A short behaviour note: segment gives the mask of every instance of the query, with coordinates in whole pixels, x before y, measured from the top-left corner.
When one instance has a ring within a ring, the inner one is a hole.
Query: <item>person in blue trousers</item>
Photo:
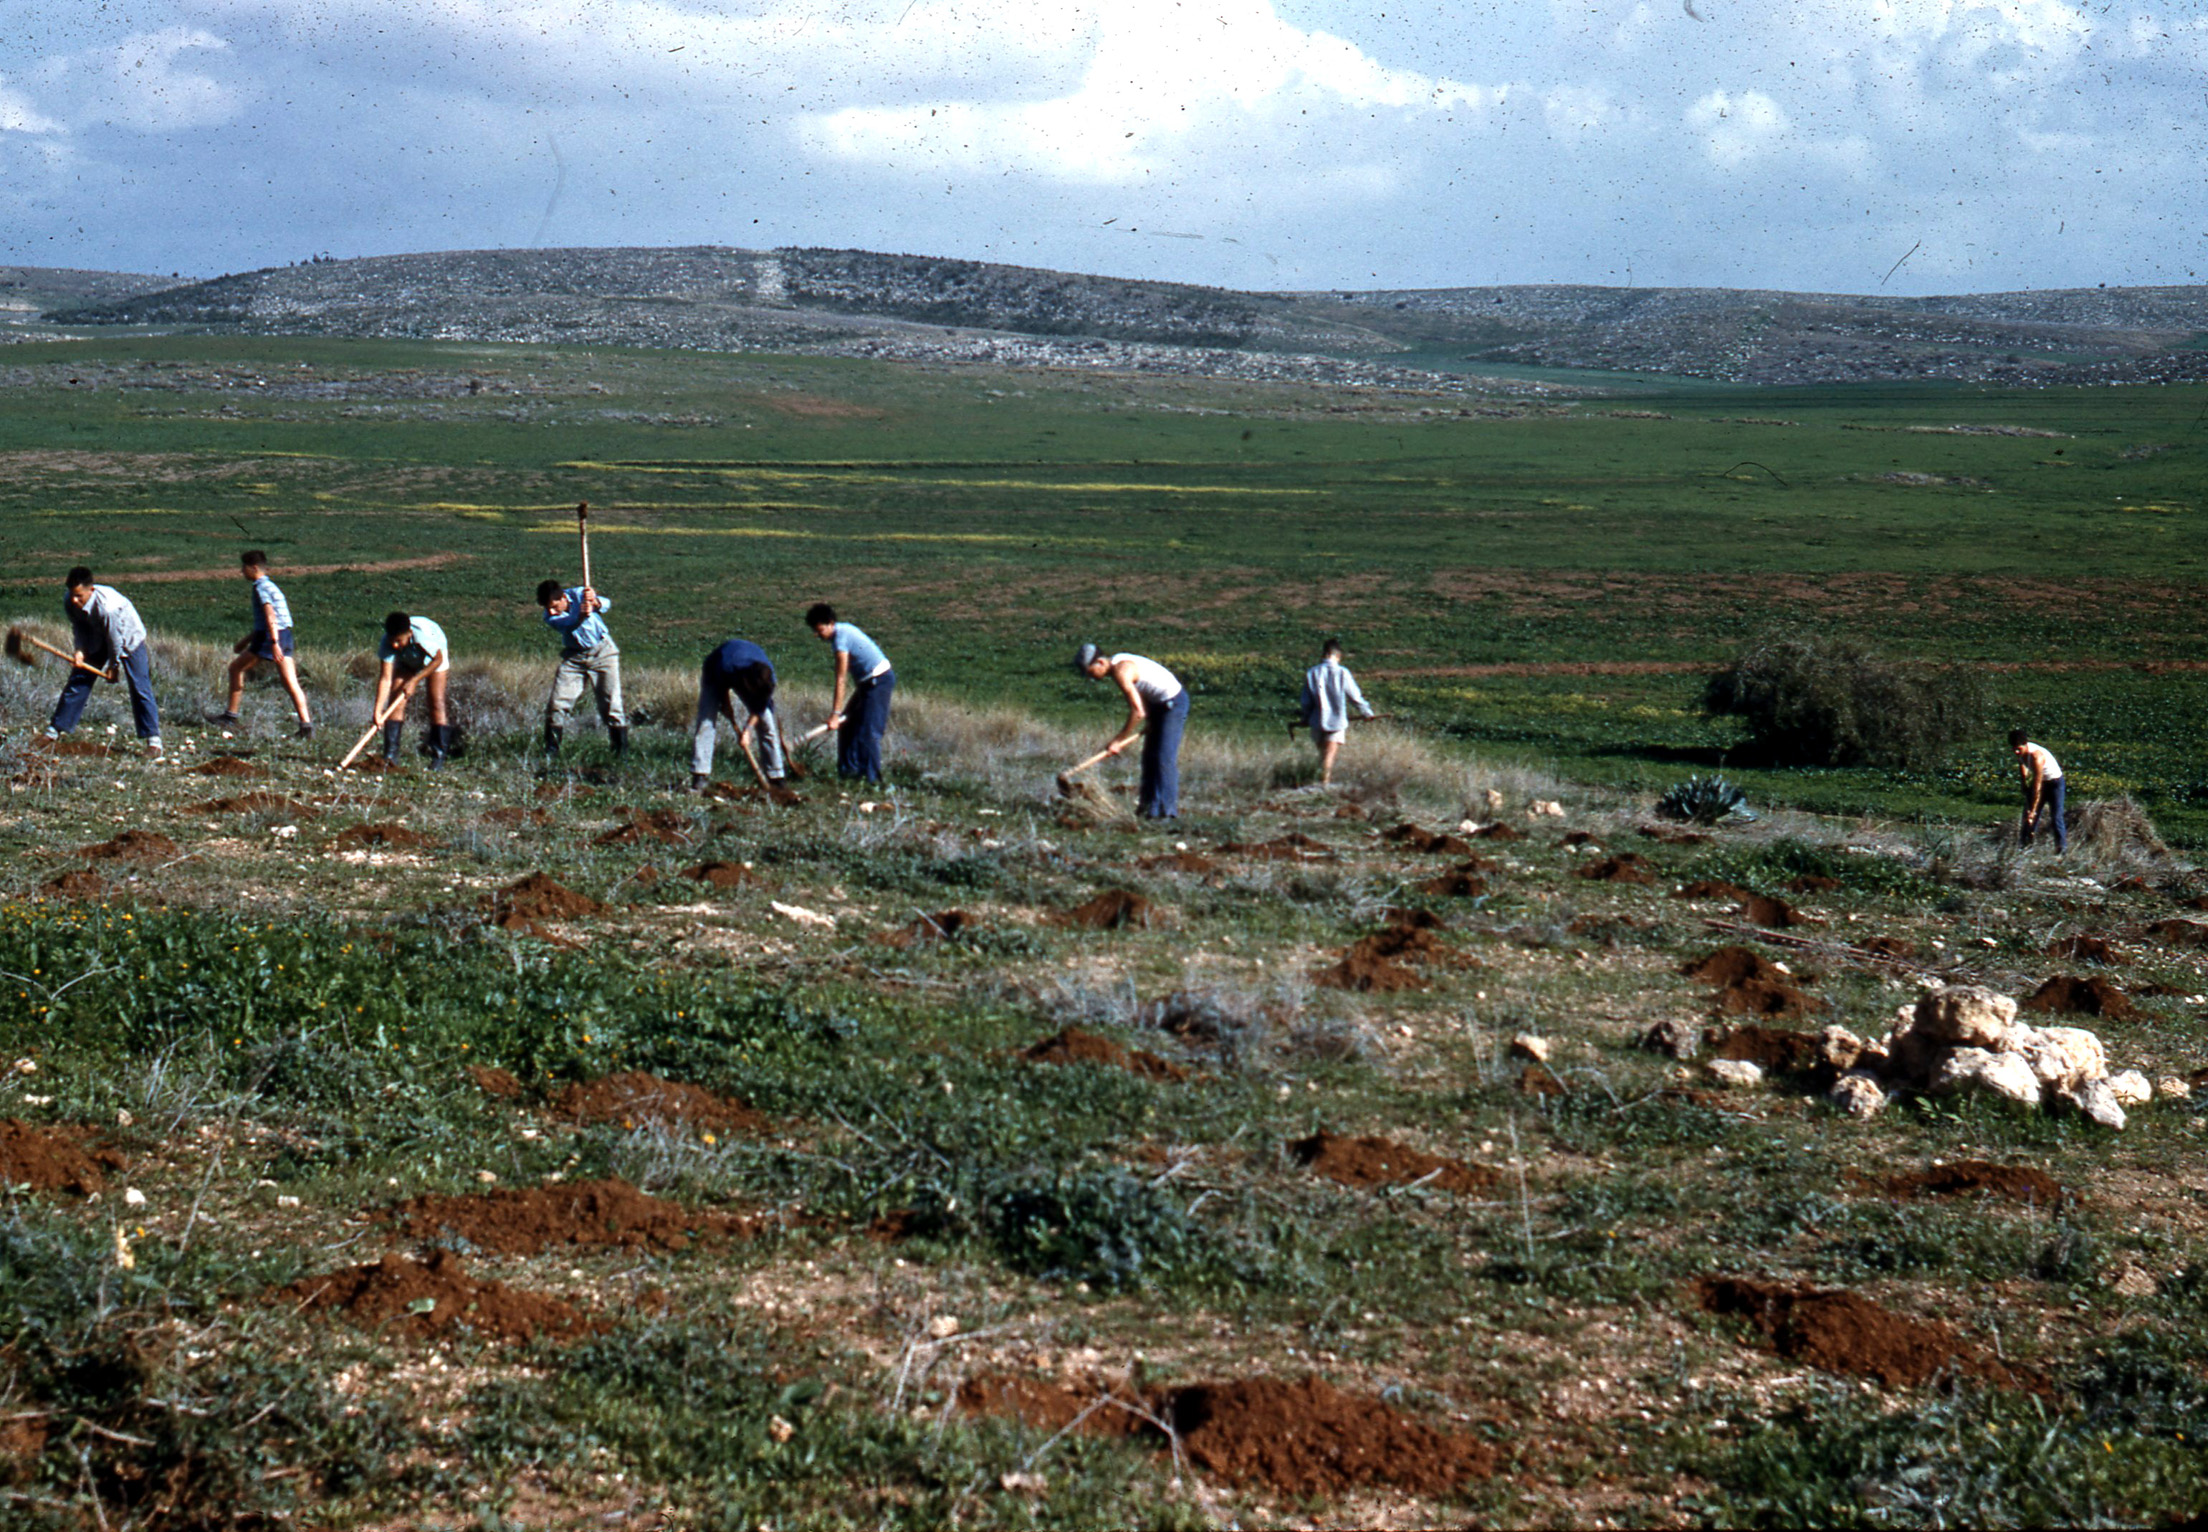
[[[2050,817],[2059,856],[2067,853],[2067,838],[2064,771],[2061,765],[2049,750],[2031,740],[2027,731],[2016,728],[2009,736],[2012,753],[2018,761],[2025,803],[2020,828],[2020,844],[2028,848],[2033,841],[2044,807]]]
[[[82,565],[71,568],[65,577],[65,613],[71,625],[75,660],[104,673],[106,680],[126,685],[136,730],[150,760],[164,757],[158,709],[152,687],[147,629],[132,603],[111,586],[96,584],[91,569]],[[75,731],[96,678],[92,672],[73,665],[51,717],[45,738],[54,739]]]
[[[818,602],[807,611],[805,621],[818,637],[831,646],[834,668],[833,696],[827,726],[838,734],[838,775],[879,783],[882,777],[881,740],[888,724],[895,674],[881,648],[854,624],[840,621],[831,605]]]
[[[1178,817],[1178,756],[1190,702],[1188,690],[1164,665],[1134,653],[1102,654],[1095,644],[1082,644],[1075,658],[1075,670],[1095,680],[1114,679],[1129,703],[1126,724],[1104,748],[1115,757],[1140,733],[1143,742],[1137,812],[1143,818],[1172,820]]]

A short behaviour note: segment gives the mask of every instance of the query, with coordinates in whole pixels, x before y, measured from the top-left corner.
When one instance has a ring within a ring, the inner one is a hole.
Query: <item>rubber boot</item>
[[[427,769],[431,771],[441,770],[447,762],[450,731],[450,725],[432,725],[429,729],[429,760]]]
[[[383,757],[388,763],[396,764],[399,758],[400,744],[404,723],[400,720],[393,720],[385,723],[383,727]]]
[[[628,747],[629,728],[625,725],[608,725],[608,731],[612,752],[617,759],[625,755]]]
[[[564,727],[547,721],[543,728],[543,743],[547,759],[556,759],[561,752],[564,735]]]

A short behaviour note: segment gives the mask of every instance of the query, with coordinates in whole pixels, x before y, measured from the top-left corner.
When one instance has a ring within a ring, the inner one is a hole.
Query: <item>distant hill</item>
[[[1730,290],[1523,286],[1400,291],[1248,292],[928,257],[843,250],[691,248],[455,252],[325,261],[169,286],[121,276],[104,292],[87,282],[46,312],[50,324],[159,326],[234,332],[800,352],[1305,377],[1321,380],[1437,383],[1489,375],[1518,380],[1578,372],[1664,374],[1754,385],[1926,378],[2027,385],[2208,380],[2208,287],[2097,289],[1910,298]]]
[[[58,308],[111,304],[147,292],[175,286],[175,279],[148,275],[53,268],[0,266],[0,325],[38,322],[46,312]]]

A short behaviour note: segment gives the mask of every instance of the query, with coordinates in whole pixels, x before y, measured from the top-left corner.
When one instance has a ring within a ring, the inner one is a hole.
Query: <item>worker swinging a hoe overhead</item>
[[[615,757],[626,753],[629,731],[622,698],[620,653],[602,616],[613,604],[590,586],[567,587],[549,578],[538,585],[536,596],[544,611],[544,623],[562,637],[562,656],[547,699],[542,740],[548,760],[559,756],[568,719],[585,689],[590,690]]]

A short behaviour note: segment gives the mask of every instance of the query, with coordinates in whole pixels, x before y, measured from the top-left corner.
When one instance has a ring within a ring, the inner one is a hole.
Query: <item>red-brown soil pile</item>
[[[1465,964],[1465,957],[1435,937],[1431,924],[1400,920],[1377,933],[1366,936],[1345,949],[1338,962],[1313,972],[1314,981],[1323,987],[1375,993],[1395,992],[1423,987],[1423,979],[1403,964],[1407,962],[1443,966]]]
[[[718,888],[735,888],[760,885],[763,881],[750,869],[741,864],[718,860],[707,860],[684,870],[682,876]]]
[[[672,845],[695,837],[697,825],[687,814],[674,810],[637,811],[632,809],[622,811],[628,823],[596,837],[595,844],[606,846],[643,843],[647,840]]]
[[[1083,1433],[1163,1440],[1154,1420],[1169,1423],[1187,1460],[1214,1478],[1307,1499],[1338,1496],[1361,1488],[1384,1486],[1419,1495],[1445,1495],[1469,1478],[1489,1476],[1498,1465],[1495,1451],[1477,1439],[1435,1429],[1374,1397],[1346,1393],[1315,1377],[1297,1381],[1263,1378],[1134,1393],[1123,1385],[1066,1386],[1040,1378],[986,1373],[964,1381],[957,1396],[962,1410],[1017,1418],[1037,1430],[1062,1430],[1080,1420]]]
[[[1417,885],[1418,892],[1435,897],[1477,897],[1487,892],[1487,883],[1474,869],[1482,865],[1476,858],[1462,864],[1458,867]]]
[[[429,1194],[406,1200],[393,1208],[389,1217],[403,1235],[422,1240],[458,1238],[487,1253],[533,1255],[557,1246],[607,1246],[675,1251],[685,1249],[695,1239],[749,1236],[758,1230],[755,1221],[714,1211],[693,1209],[642,1193],[619,1177],[602,1180],[468,1195]]]
[[[1303,1166],[1324,1177],[1354,1187],[1378,1187],[1420,1182],[1446,1191],[1473,1194],[1488,1190],[1499,1181],[1498,1174],[1490,1169],[1431,1154],[1375,1136],[1350,1137],[1325,1131],[1289,1144],[1290,1151]]]
[[[1472,849],[1466,841],[1455,835],[1430,831],[1406,821],[1383,833],[1384,840],[1402,845],[1415,852],[1467,856],[1472,855]]]
[[[1180,872],[1201,875],[1213,875],[1221,871],[1220,864],[1208,857],[1192,852],[1177,852],[1141,859],[1136,865],[1143,870]]]
[[[218,756],[188,770],[188,774],[200,776],[242,778],[260,778],[269,775],[265,769],[233,756]]]
[[[549,920],[576,920],[605,913],[606,907],[595,900],[566,888],[538,871],[491,896],[491,923],[502,929],[518,933],[541,934],[539,922]]]
[[[215,799],[195,806],[190,812],[211,815],[240,814],[254,812],[282,812],[301,819],[318,817],[320,811],[314,806],[277,793],[255,791],[244,794]]]
[[[1467,1478],[1491,1475],[1497,1462],[1494,1450],[1476,1439],[1435,1429],[1376,1398],[1346,1393],[1315,1377],[1294,1382],[1259,1378],[1219,1384],[1200,1384],[1172,1391],[1169,1414],[1187,1460],[1220,1479],[1302,1497],[1330,1497],[1363,1487],[1382,1485],[1415,1494],[1448,1494]]]
[[[2208,923],[2182,919],[2166,919],[2149,923],[2140,928],[2139,935],[2168,946],[2185,947],[2197,947],[2208,945]]]
[[[548,1109],[555,1118],[579,1124],[616,1124],[628,1129],[647,1122],[677,1123],[694,1129],[734,1133],[762,1133],[771,1129],[768,1120],[742,1102],[690,1084],[668,1081],[644,1072],[622,1072],[587,1083],[569,1083],[551,1098]]]
[[[1972,1161],[1963,1161],[1887,1178],[1882,1184],[1887,1193],[1898,1196],[1994,1196],[2041,1206],[2052,1206],[2067,1199],[2067,1189],[2037,1168]]]
[[[1715,1040],[1712,1058],[1755,1063],[1767,1073],[1796,1073],[1826,1068],[1818,1037],[1812,1033],[1747,1024],[1733,1027]]]
[[[1917,958],[1919,950],[1915,944],[1905,939],[1885,936],[1872,936],[1854,944],[1857,950],[1871,955],[1913,960]]]
[[[1720,900],[1734,902],[1744,902],[1754,897],[1754,892],[1724,880],[1698,880],[1687,884],[1675,891],[1672,897],[1682,899]]]
[[[173,840],[156,832],[133,829],[125,831],[106,841],[79,848],[79,854],[95,860],[116,860],[145,862],[169,860],[177,856],[179,848]]]
[[[1890,1388],[1912,1388],[1950,1372],[2000,1386],[2036,1388],[2038,1381],[1999,1362],[1940,1322],[1913,1319],[1893,1313],[1852,1292],[1793,1287],[1738,1278],[1704,1277],[1695,1284],[1696,1301],[1708,1312],[1745,1318],[1770,1341],[1780,1355],[1830,1372],[1869,1377]]]
[[[511,1101],[520,1099],[527,1090],[518,1078],[506,1069],[476,1065],[467,1067],[463,1072],[479,1089],[496,1100]]]
[[[1772,896],[1752,894],[1742,902],[1741,913],[1750,923],[1770,929],[1779,929],[1822,923],[1803,914],[1786,901]]]
[[[1055,915],[1054,923],[1078,928],[1108,930],[1130,926],[1147,929],[1156,917],[1156,907],[1140,895],[1126,889],[1108,889],[1091,900]]]
[[[1272,840],[1255,843],[1225,843],[1218,848],[1222,854],[1236,854],[1260,860],[1304,862],[1330,862],[1338,859],[1335,853],[1321,842],[1299,832],[1291,832]]]
[[[503,825],[542,825],[549,822],[550,816],[545,810],[516,806],[509,806],[490,811],[485,817],[488,822]]]
[[[1122,1069],[1153,1080],[1179,1082],[1189,1078],[1186,1070],[1161,1057],[1143,1050],[1130,1050],[1111,1040],[1073,1027],[1069,1027],[1021,1051],[1020,1056],[1034,1062],[1053,1064],[1087,1063]]]
[[[914,946],[956,941],[974,935],[980,928],[980,921],[970,913],[954,909],[924,915],[902,927],[877,935],[876,940],[882,944],[898,950],[905,950]]]
[[[1687,976],[1720,986],[1713,1002],[1721,1015],[1796,1016],[1822,1010],[1823,1003],[1799,989],[1791,976],[1753,950],[1730,945],[1682,965],[1679,971]]]
[[[381,755],[371,751],[358,756],[349,768],[353,772],[372,775],[379,775],[397,773],[404,769],[399,762],[386,759]]]
[[[1638,884],[1652,884],[1655,880],[1655,867],[1637,853],[1626,852],[1574,868],[1574,875],[1586,880]]]
[[[47,880],[42,886],[44,892],[57,897],[75,899],[96,899],[104,896],[107,891],[107,884],[100,874],[90,869],[72,869],[61,873]]]
[[[2046,955],[2059,960],[2114,965],[2126,961],[2106,938],[2090,935],[2075,935],[2050,942],[2044,950]]]
[[[123,1170],[128,1162],[120,1151],[106,1147],[86,1148],[86,1142],[94,1130],[84,1127],[41,1128],[13,1119],[0,1119],[0,1184],[40,1192],[63,1191],[86,1196],[104,1188],[104,1172]]]
[[[354,1324],[390,1338],[420,1340],[458,1327],[506,1344],[526,1342],[540,1334],[571,1336],[603,1330],[607,1326],[560,1299],[469,1276],[456,1253],[441,1248],[419,1263],[393,1252],[378,1261],[299,1281],[270,1294],[270,1301],[314,1312],[336,1313]]]
[[[2123,989],[2100,976],[2084,977],[2063,975],[2049,978],[2029,998],[2022,1002],[2020,1008],[2037,1012],[2083,1014],[2119,1021],[2137,1019],[2138,1011]]]
[[[349,827],[335,838],[333,845],[340,850],[397,849],[421,849],[434,846],[437,842],[431,837],[396,823],[365,823]]]

